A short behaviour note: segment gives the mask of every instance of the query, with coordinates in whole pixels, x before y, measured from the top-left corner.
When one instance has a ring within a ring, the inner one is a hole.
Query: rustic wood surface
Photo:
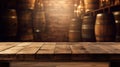
[[[107,62],[11,62],[10,67],[109,67],[109,63]]]
[[[0,61],[6,60],[9,61],[18,61],[22,60],[26,61],[30,60],[39,61],[62,61],[60,60],[65,61],[92,61],[90,60],[95,61],[111,61],[118,60],[119,62],[120,58],[120,43],[118,42],[119,43],[111,42],[92,42],[94,43],[90,42],[1,42],[0,45]]]

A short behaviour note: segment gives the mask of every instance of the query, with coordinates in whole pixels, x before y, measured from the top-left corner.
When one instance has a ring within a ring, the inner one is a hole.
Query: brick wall
[[[43,0],[44,7],[45,11],[46,21],[46,26],[45,31],[42,35],[42,41],[50,41],[48,42],[56,41],[54,42],[68,41],[68,33],[69,23],[70,23],[73,16],[73,5],[74,1],[73,3],[74,0]]]

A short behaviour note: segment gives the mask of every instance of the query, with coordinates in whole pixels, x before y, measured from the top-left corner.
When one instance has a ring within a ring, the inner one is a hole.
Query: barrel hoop
[[[72,24],[69,26],[77,26],[79,25]]]
[[[81,32],[78,30],[69,30],[69,32]]]
[[[94,25],[82,25],[82,29],[94,29]]]
[[[17,16],[8,16],[8,18],[12,18],[13,19],[17,18]]]
[[[97,37],[103,38],[110,37],[108,38],[112,37],[116,37],[113,35],[94,35]]]
[[[93,35],[86,35],[88,34],[84,35],[86,34],[82,34],[82,38],[95,38],[95,36]]]
[[[111,25],[113,26],[114,23],[110,24],[111,23],[100,23],[96,22],[95,25],[108,25],[106,26]]]

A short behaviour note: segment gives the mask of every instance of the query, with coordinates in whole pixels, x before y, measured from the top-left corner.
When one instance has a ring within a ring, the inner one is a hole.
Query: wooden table
[[[119,65],[120,57],[120,43],[110,42],[92,42],[94,43],[88,42],[1,42],[0,45],[0,67],[8,67],[9,62],[15,62],[26,61],[43,62],[107,62],[111,64],[111,67],[115,66],[113,67],[120,67],[120,66],[116,66]]]

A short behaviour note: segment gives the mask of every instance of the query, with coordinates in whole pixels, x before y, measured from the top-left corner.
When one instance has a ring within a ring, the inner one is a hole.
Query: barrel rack
[[[97,9],[96,10],[85,13],[85,15],[86,15],[90,14],[95,15],[99,13],[103,13],[107,12],[108,13],[116,11],[120,11],[120,3],[117,5],[113,5],[107,6]]]

